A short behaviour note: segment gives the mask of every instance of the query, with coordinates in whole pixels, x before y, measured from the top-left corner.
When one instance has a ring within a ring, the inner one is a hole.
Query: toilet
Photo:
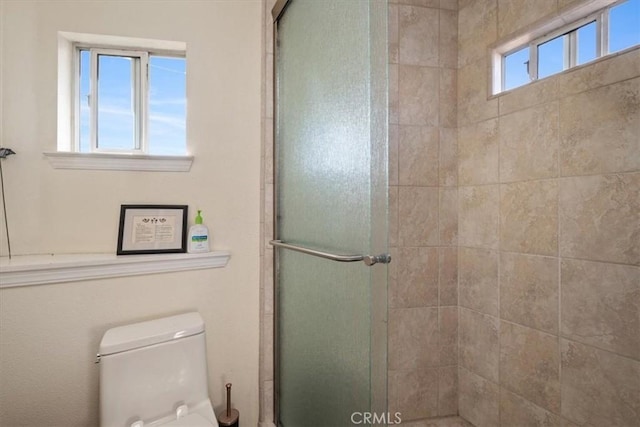
[[[100,366],[100,426],[105,427],[218,427],[208,392],[204,322],[199,313],[193,312],[114,328],[106,331],[100,344],[98,359]]]

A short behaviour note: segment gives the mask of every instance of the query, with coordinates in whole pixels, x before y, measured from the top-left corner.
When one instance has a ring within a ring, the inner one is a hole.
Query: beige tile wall
[[[459,414],[477,426],[559,426],[563,425],[636,426],[640,417],[640,50],[630,51],[493,97],[488,95],[489,45],[571,3],[572,7],[585,1],[461,0],[459,16],[458,126],[459,276]]]
[[[390,264],[389,297],[389,376],[389,412],[402,412],[403,421],[458,414],[457,340],[458,324],[457,299],[458,172],[457,163],[457,1],[421,0],[391,0],[389,5],[390,81],[390,181],[389,200],[391,225],[389,240],[394,261]]]

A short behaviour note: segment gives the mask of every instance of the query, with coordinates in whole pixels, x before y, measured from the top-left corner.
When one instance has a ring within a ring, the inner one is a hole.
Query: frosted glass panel
[[[298,253],[282,250],[280,258],[280,272],[281,276],[279,297],[280,341],[280,420],[282,426],[336,426],[351,425],[350,419],[352,412],[366,412],[370,410],[370,365],[369,354],[370,342],[368,273],[365,266],[340,264]]]
[[[369,183],[370,165],[368,19],[368,1],[317,1],[293,0],[279,24],[278,79],[278,125],[279,161],[280,237],[327,248],[339,248],[346,252],[357,251],[368,246],[369,224]]]
[[[278,238],[286,242],[340,254],[380,253],[386,250],[386,149],[386,38],[386,2],[359,0],[292,0],[278,23],[276,63],[277,188]],[[386,281],[387,266],[366,267],[363,263],[341,263],[280,249],[278,259],[279,269],[277,289],[278,317],[278,408],[280,425],[291,427],[352,425],[351,416],[355,412],[386,411],[375,403],[382,393],[386,396],[386,381],[379,379],[380,361],[386,361],[386,342],[380,341],[379,319],[386,319]]]

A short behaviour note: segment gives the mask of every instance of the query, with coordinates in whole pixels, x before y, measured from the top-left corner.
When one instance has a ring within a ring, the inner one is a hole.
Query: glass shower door
[[[385,424],[386,400],[386,306],[387,268],[384,255],[387,251],[387,2],[378,0],[291,0],[278,2],[273,10],[276,17],[275,52],[276,146],[275,241],[276,263],[276,415],[279,425],[288,427],[362,425],[367,413],[377,413],[377,424]],[[382,255],[376,264],[368,266],[360,255]],[[348,259],[326,259],[333,255],[350,255]]]

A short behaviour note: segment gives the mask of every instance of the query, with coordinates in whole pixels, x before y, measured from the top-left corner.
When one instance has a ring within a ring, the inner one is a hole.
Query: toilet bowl
[[[206,353],[204,323],[199,313],[193,312],[109,329],[103,336],[98,356],[100,367],[100,426],[105,427],[219,427],[208,394]]]

